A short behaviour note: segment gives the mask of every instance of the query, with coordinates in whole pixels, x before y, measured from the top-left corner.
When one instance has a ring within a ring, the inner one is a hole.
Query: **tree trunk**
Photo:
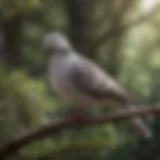
[[[4,32],[5,48],[5,58],[9,65],[13,67],[17,67],[21,64],[22,60],[21,53],[22,42],[22,38],[23,20],[23,16],[22,14],[18,14],[16,15],[7,21],[4,22],[2,26],[3,32]]]
[[[87,56],[92,57],[91,53],[89,53],[89,52],[92,42],[93,39],[92,26],[93,10],[94,0],[66,0],[67,5],[67,9],[69,20],[69,32],[71,40],[75,48],[80,52],[81,52]]]

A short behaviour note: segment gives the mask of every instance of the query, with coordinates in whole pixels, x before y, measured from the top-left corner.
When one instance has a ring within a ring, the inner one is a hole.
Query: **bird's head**
[[[68,40],[63,34],[57,32],[53,32],[48,34],[47,34],[44,39],[43,48],[44,52],[48,55],[52,55],[56,53],[66,54],[68,52],[72,50],[72,47]]]

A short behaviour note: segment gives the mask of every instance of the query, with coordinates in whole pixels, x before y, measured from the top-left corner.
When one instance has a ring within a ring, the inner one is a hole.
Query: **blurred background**
[[[64,104],[57,99],[57,97],[46,84],[45,77],[47,62],[42,51],[42,44],[45,33],[52,31],[58,31],[67,35],[76,49],[95,61],[103,67],[123,85],[129,91],[135,94],[139,99],[141,104],[156,104],[160,99],[160,4],[160,0],[0,0],[0,104],[0,146],[30,130],[37,128],[43,124],[63,119],[69,114],[71,107]],[[153,130],[153,139],[147,142],[129,131],[130,126],[124,123],[110,124],[82,129],[77,129],[65,130],[54,137],[51,135],[47,138],[38,141],[27,146],[19,152],[13,157],[7,158],[11,160],[16,159],[47,160],[70,160],[74,159],[99,160],[141,160],[160,160],[160,119],[152,117],[146,118]],[[94,112],[98,114],[100,111],[96,108]],[[103,112],[107,113],[107,108]]]

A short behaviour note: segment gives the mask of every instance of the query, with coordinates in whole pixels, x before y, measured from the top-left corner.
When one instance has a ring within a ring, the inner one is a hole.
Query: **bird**
[[[76,117],[89,107],[93,107],[102,103],[108,100],[112,100],[120,104],[125,108],[130,108],[128,109],[134,110],[136,106],[135,103],[135,99],[120,85],[118,81],[114,78],[105,70],[95,62],[76,50],[73,46],[68,38],[63,34],[59,32],[53,31],[46,34],[44,38],[43,45],[43,50],[49,58],[49,60],[46,71],[47,75],[47,81],[49,85],[64,102],[74,105],[76,113]],[[152,137],[152,133],[150,129],[143,121],[140,117],[133,117],[130,121],[135,127],[139,133],[141,135],[146,138]]]

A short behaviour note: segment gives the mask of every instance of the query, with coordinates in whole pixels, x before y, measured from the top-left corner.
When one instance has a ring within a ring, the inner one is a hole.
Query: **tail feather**
[[[131,123],[136,127],[139,133],[140,134],[146,138],[151,138],[152,137],[152,133],[150,127],[149,129],[149,125],[148,127],[143,121],[142,118],[138,117],[133,118],[131,119]],[[132,105],[130,106],[128,106],[132,109],[137,108]]]
[[[131,123],[135,126],[140,134],[146,138],[147,138],[147,139],[152,137],[152,133],[148,126],[143,122],[141,118],[137,117],[132,119],[131,118]]]

